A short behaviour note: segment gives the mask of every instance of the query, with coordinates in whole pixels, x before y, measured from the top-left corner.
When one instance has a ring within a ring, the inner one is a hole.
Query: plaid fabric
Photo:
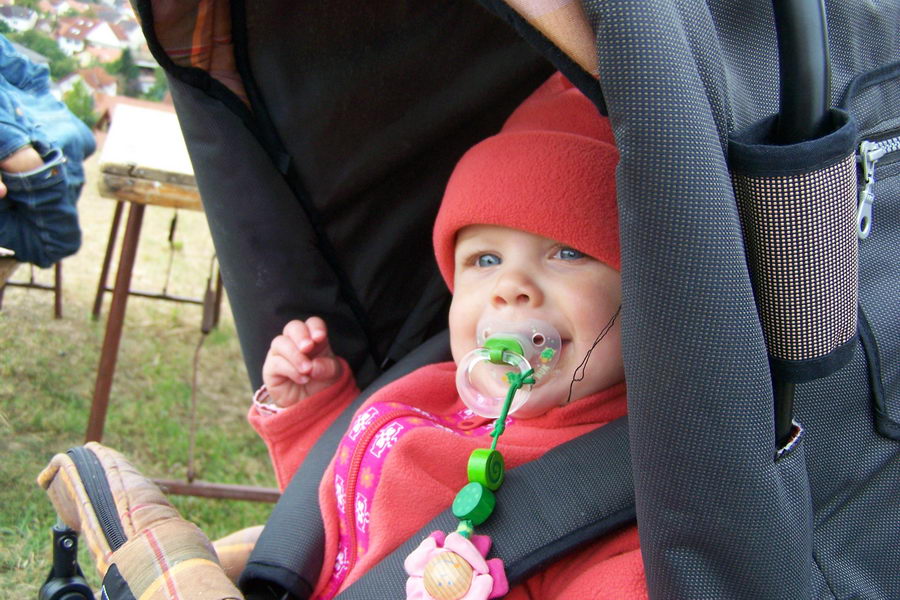
[[[245,566],[250,555],[264,527],[260,525],[240,530],[213,542],[213,545],[222,569],[231,580],[236,583]]]
[[[199,528],[182,518],[153,483],[144,477],[118,452],[91,441],[85,446],[97,455],[103,467],[127,541],[114,552],[110,548],[86,490],[72,459],[67,454],[57,454],[38,477],[38,482],[47,492],[60,518],[71,528],[81,533],[101,576],[105,575],[113,564],[138,600],[235,600],[244,598],[226,576],[209,541]]]
[[[207,72],[237,95],[244,103],[249,105],[244,87],[235,65],[234,50],[231,33],[231,22],[230,3],[226,0],[151,0],[155,36],[163,49],[177,67],[196,68]]]

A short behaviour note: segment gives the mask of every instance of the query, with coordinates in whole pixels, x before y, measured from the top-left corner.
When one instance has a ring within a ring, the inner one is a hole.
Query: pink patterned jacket
[[[454,363],[443,363],[421,368],[377,392],[357,412],[319,486],[319,498],[326,535],[324,563],[313,597],[328,600],[340,592],[451,504],[458,490],[467,483],[466,464],[473,449],[490,447],[491,420],[473,415],[456,396]],[[565,558],[510,590],[507,599],[641,599],[647,597],[636,527],[632,526],[610,535]],[[248,418],[268,446],[280,488],[284,488],[317,439],[359,392],[345,364],[343,376],[335,385],[277,414],[267,414],[253,406]],[[550,449],[626,414],[625,387],[622,383],[533,419],[510,419],[499,445],[508,469],[535,459]],[[503,501],[503,488],[496,493],[499,504]]]

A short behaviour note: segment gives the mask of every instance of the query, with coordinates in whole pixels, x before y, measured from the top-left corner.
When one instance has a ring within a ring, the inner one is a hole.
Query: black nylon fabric
[[[315,249],[314,236],[300,205],[262,147],[239,119],[224,106],[195,88],[170,77],[170,86],[197,180],[240,340],[243,356],[252,387],[261,386],[261,366],[271,341],[287,321],[296,316],[298,301],[315,303],[348,355],[359,357],[357,368],[361,376],[371,378],[379,370],[366,351],[364,339],[355,329],[355,320],[324,260]]]
[[[833,109],[826,119],[827,134],[815,140],[780,146],[774,139],[777,118],[773,117],[762,120],[749,128],[733,134],[729,139],[728,160],[733,173],[755,177],[773,177],[804,174],[831,166],[844,160],[856,147],[857,129],[844,111]]]
[[[100,600],[136,600],[136,599],[127,583],[120,573],[116,564],[109,565],[109,567],[103,580],[99,594]]]
[[[874,432],[866,363],[860,348],[849,365],[828,378],[798,386],[794,413],[806,430],[796,446],[775,463],[770,375],[743,254],[740,231],[723,148],[727,135],[776,112],[778,78],[775,33],[769,2],[623,1],[587,1],[586,7],[597,32],[601,82],[622,158],[618,169],[623,285],[623,342],[629,391],[632,460],[643,554],[652,598],[900,598],[900,554],[897,550],[900,447]],[[855,75],[897,60],[899,3],[828,2],[828,13],[835,99]],[[898,348],[897,197],[890,180],[878,183],[885,199],[876,203],[881,232],[860,244],[861,303],[871,318],[879,346]],[[864,137],[870,130],[889,128],[895,88],[866,91],[853,113]],[[885,383],[888,407],[898,405],[896,359],[878,375]]]
[[[504,25],[473,3],[448,2],[418,6],[331,2],[305,6],[302,12],[280,2],[232,2],[233,39],[239,67],[254,78],[252,111],[200,69],[175,69],[156,44],[156,52],[170,70],[178,112],[210,222],[252,386],[259,387],[262,362],[270,342],[288,320],[318,314],[328,320],[333,349],[349,361],[362,387],[409,350],[446,326],[447,291],[434,263],[430,233],[446,180],[458,157],[473,143],[496,132],[514,107],[550,74],[553,68]],[[336,277],[336,264],[362,306],[357,308]],[[153,41],[152,18],[145,19],[146,36]],[[151,4],[143,0],[139,6],[152,17]],[[319,237],[311,226],[311,218],[321,225]]]
[[[403,3],[389,2],[362,3],[341,1],[308,4],[297,11],[280,2],[244,2],[248,62],[271,121],[293,162],[297,178],[317,213],[371,325],[375,356],[397,359],[401,348],[413,348],[446,326],[447,288],[437,273],[431,242],[431,231],[446,181],[459,156],[477,141],[496,132],[515,106],[547,77],[553,69],[507,27],[472,2]],[[360,332],[356,323],[339,322],[331,340],[337,352],[350,360],[361,386],[367,386],[377,374],[361,370]],[[307,286],[296,289],[290,316],[317,314],[324,305],[306,296]]]

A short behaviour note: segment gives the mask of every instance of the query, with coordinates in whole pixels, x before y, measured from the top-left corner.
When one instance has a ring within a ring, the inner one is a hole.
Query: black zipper
[[[112,551],[116,550],[126,543],[127,537],[120,521],[111,490],[109,486],[103,466],[97,456],[90,449],[80,446],[71,448],[67,453],[73,461],[91,502],[101,528]]]

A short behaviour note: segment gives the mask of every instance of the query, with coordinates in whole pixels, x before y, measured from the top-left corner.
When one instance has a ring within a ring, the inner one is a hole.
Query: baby
[[[558,73],[534,92],[510,117],[500,133],[474,146],[459,162],[449,182],[435,225],[433,239],[439,269],[454,295],[448,317],[453,362],[426,366],[377,391],[357,412],[320,484],[319,497],[326,534],[324,564],[313,597],[326,599],[335,596],[450,505],[459,489],[467,484],[467,461],[473,450],[490,446],[493,421],[462,401],[456,387],[457,365],[481,344],[485,323],[543,323],[559,337],[552,372],[538,381],[520,408],[511,414],[499,446],[509,469],[541,456],[546,451],[626,414],[626,403],[618,315],[621,299],[614,172],[618,157],[609,125],[589,100]],[[256,395],[249,419],[268,445],[280,486],[284,488],[314,442],[358,393],[347,363],[332,353],[324,320],[315,317],[290,322],[272,343],[263,367],[264,386]],[[632,527],[597,540],[509,590],[507,598],[642,598],[646,596],[636,528]]]

